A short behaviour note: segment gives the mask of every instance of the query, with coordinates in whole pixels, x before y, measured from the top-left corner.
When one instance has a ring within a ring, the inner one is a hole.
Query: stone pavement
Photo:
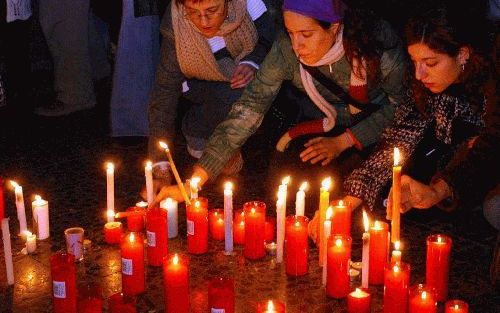
[[[50,254],[65,247],[63,231],[67,227],[78,226],[84,227],[86,238],[92,240],[92,247],[78,266],[78,282],[98,282],[102,285],[104,299],[121,290],[120,256],[118,247],[106,245],[103,240],[104,210],[106,199],[104,162],[111,160],[116,164],[115,176],[116,206],[119,211],[139,201],[138,193],[143,183],[143,165],[146,155],[146,141],[142,139],[114,141],[107,137],[107,121],[100,108],[57,119],[38,119],[26,113],[20,115],[6,110],[0,112],[0,175],[6,179],[13,179],[23,186],[26,205],[29,209],[32,195],[39,194],[49,201],[51,238],[38,244],[37,254],[25,255],[20,253],[24,243],[14,236],[12,241],[16,282],[15,287],[7,287],[2,249],[0,253],[0,312],[51,312],[51,282],[48,258]],[[321,284],[321,270],[317,264],[317,248],[311,248],[309,274],[299,278],[287,278],[283,265],[275,263],[272,257],[251,263],[242,257],[241,248],[237,248],[235,256],[223,256],[223,242],[209,241],[209,254],[190,257],[190,293],[193,312],[207,312],[207,287],[209,278],[221,274],[233,277],[236,283],[236,307],[238,313],[254,312],[256,302],[269,298],[286,301],[288,313],[309,312],[346,312],[346,301],[327,298]],[[450,280],[450,297],[463,299],[471,305],[471,313],[500,313],[500,294],[489,283],[488,271],[496,233],[486,222],[479,211],[467,214],[446,214],[432,210],[428,212],[410,213],[404,216],[402,234],[405,245],[403,258],[412,265],[411,283],[423,283],[425,278],[425,237],[433,233],[444,233],[453,236],[453,244]],[[256,134],[248,143],[244,150],[245,166],[242,172],[232,179],[235,184],[235,207],[249,200],[263,199],[268,204],[268,214],[274,215],[276,186],[263,184],[266,173],[266,155],[261,134]],[[163,291],[161,268],[147,267],[147,291],[137,299],[139,312],[164,312]],[[200,194],[210,200],[210,207],[222,207],[222,179],[204,188]],[[353,261],[361,260],[361,213],[356,211],[353,217]],[[169,242],[170,252],[186,252],[185,213],[180,209],[179,237]],[[16,234],[18,229],[13,191],[5,188],[6,212],[11,218],[10,229],[12,234]],[[191,160],[186,156],[184,144],[180,142],[175,156],[181,173],[186,178]],[[381,312],[382,287],[374,288],[373,312]],[[312,216],[318,199],[311,193],[307,198],[307,215]],[[289,196],[289,210],[292,206],[299,182],[295,180]],[[31,227],[31,210],[27,209],[28,227]],[[319,183],[312,186],[319,189]]]

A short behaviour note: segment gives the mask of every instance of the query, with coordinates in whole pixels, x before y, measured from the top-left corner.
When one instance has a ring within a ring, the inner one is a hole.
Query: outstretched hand
[[[171,186],[166,186],[162,187],[160,191],[156,196],[151,204],[149,204],[148,208],[157,207],[161,201],[167,198],[171,198],[177,201],[178,202],[182,202],[184,201],[184,197],[183,197],[179,187],[177,186],[179,185],[169,185]]]
[[[317,137],[312,139],[305,143],[306,149],[301,152],[300,157],[304,163],[310,161],[311,164],[315,164],[321,161],[321,165],[324,166],[328,164],[333,160],[339,156],[343,151],[351,147],[354,144],[345,136],[349,136],[345,133],[335,137]]]
[[[239,64],[236,68],[234,72],[231,80],[230,83],[231,88],[236,89],[245,87],[249,83],[253,80],[257,71],[257,69],[252,66],[248,64]]]

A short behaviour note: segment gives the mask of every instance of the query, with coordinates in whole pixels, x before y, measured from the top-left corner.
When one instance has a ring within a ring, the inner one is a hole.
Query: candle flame
[[[107,162],[106,167],[107,171],[111,171],[110,172],[114,171],[114,164],[111,162]]]
[[[421,297],[424,301],[427,297],[427,292],[425,291],[423,291],[421,295]]]
[[[12,186],[13,187],[16,189],[20,187],[15,181],[11,180],[10,179],[10,183]]]
[[[368,216],[365,210],[363,210],[363,223],[365,232],[368,232],[369,231],[369,227],[370,225]]]
[[[169,147],[168,146],[165,142],[161,141],[159,141],[159,145],[161,148],[167,150],[165,151],[169,151]]]
[[[229,181],[225,183],[224,188],[226,190],[231,190],[233,189],[233,185],[231,181],[230,183]]]
[[[36,202],[37,201],[41,201],[42,200],[41,196],[37,195],[34,196]]]
[[[131,234],[130,232],[129,240],[130,242],[134,242],[135,240],[135,236],[133,232]]]
[[[400,152],[398,148],[396,146],[394,149],[394,166],[399,166],[401,155],[400,157]]]
[[[253,209],[252,207],[251,212],[253,214],[256,212],[254,207]]]
[[[136,207],[145,208],[148,206],[148,203],[144,201],[139,201],[141,202],[136,203]]]
[[[190,185],[194,188],[198,188],[198,184],[200,183],[201,179],[201,178],[196,176],[191,178]]]
[[[393,268],[393,270],[395,273],[399,272],[399,268],[396,264]]]
[[[145,168],[149,170],[153,169],[152,168],[152,162],[148,160],[147,162],[146,160],[146,163]]]
[[[326,220],[330,220],[333,214],[333,209],[332,207],[328,207],[328,209],[326,211]]]
[[[240,221],[240,225],[243,226],[245,225],[245,222],[244,221]]]
[[[341,207],[345,205],[344,204],[343,200],[339,200],[338,205],[339,206]]]
[[[108,218],[116,217],[115,216],[115,212],[112,210],[107,210],[106,214]]]
[[[274,306],[272,301],[270,300],[268,301],[267,310],[270,312],[274,311]]]
[[[300,222],[298,221],[296,221],[295,226],[298,227],[300,226]]]
[[[288,185],[290,182],[290,176],[286,176],[286,177],[282,179],[282,185]]]
[[[199,208],[200,206],[200,201],[198,200],[196,200],[194,206],[195,204],[195,208]]]
[[[401,245],[400,241],[396,241],[394,244],[394,246],[395,250],[399,251],[401,247]]]
[[[172,261],[174,265],[177,265],[179,261],[178,255],[177,252],[174,256]]]
[[[457,310],[460,308],[458,304],[455,304],[454,309]]]
[[[442,241],[442,237],[438,236],[437,239],[437,241],[438,243],[442,243],[443,239]]]
[[[375,221],[374,224],[374,229],[379,230],[383,229],[382,225],[380,221]]]
[[[337,247],[341,247],[342,245],[342,239],[336,239],[335,244]]]
[[[32,232],[31,232],[27,230],[23,232],[25,233],[23,234],[27,237],[28,237],[32,236]]]
[[[306,190],[308,186],[308,182],[303,182],[300,187],[299,189],[300,191],[304,191]]]
[[[322,185],[322,189],[327,190],[329,190],[331,187],[332,181],[331,177],[328,177],[324,179],[321,184]]]

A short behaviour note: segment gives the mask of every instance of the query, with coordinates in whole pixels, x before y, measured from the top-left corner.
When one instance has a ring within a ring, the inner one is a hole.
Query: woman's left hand
[[[249,84],[248,83],[252,81],[255,76],[257,69],[252,66],[248,64],[239,64],[236,68],[233,74],[233,76],[230,82],[232,84],[230,85],[232,89],[242,88]]]
[[[305,162],[310,161],[311,164],[315,164],[322,160],[321,165],[324,166],[330,163],[334,159],[340,155],[343,151],[349,148],[353,145],[351,141],[345,136],[349,136],[345,133],[335,137],[317,137],[310,140],[304,145],[307,148],[301,152],[300,157],[304,163]]]

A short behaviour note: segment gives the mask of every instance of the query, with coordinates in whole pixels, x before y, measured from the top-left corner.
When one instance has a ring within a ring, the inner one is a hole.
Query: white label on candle
[[[147,231],[147,238],[148,246],[152,247],[156,247],[156,237],[154,232],[151,232]]]
[[[65,282],[63,281],[53,281],[53,295],[55,298],[59,298],[62,299],[66,298],[66,293]]]
[[[193,221],[187,220],[187,234],[189,235],[193,235],[195,234],[194,223]]]
[[[133,275],[133,263],[131,259],[128,259],[122,258],[122,273],[125,275]]]
[[[211,313],[225,313],[225,309],[223,309],[211,308]]]

